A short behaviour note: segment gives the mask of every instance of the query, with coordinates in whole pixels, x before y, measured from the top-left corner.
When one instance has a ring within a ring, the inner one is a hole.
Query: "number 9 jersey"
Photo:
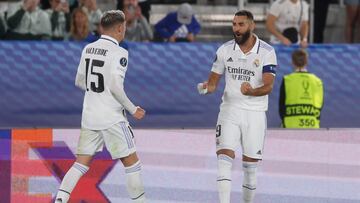
[[[85,94],[83,103],[82,120],[82,128],[94,130],[101,130],[106,129],[119,122],[123,121],[127,122],[125,111],[125,108],[114,95],[113,87],[112,84],[116,81],[119,85],[115,88],[123,92],[123,83],[127,69],[128,61],[128,51],[120,47],[118,43],[114,38],[104,35],[102,35],[100,39],[87,45],[83,50],[77,72],[75,85],[84,90]],[[136,111],[136,107],[129,101],[130,105],[127,109],[132,113]],[[124,94],[127,100],[128,100],[125,93]]]

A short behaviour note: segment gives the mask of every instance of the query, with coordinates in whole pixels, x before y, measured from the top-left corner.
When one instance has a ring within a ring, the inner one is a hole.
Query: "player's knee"
[[[216,152],[218,156],[222,154],[223,154],[227,156],[233,158],[231,159],[235,159],[235,152],[233,150],[227,149],[221,149]]]
[[[123,164],[125,168],[126,167],[127,168],[132,166],[139,162],[139,160],[136,153],[134,153],[130,154],[130,155],[126,157],[120,158],[120,160]]]
[[[258,159],[253,158],[243,155],[242,158],[243,161],[246,162],[257,162],[260,160]]]

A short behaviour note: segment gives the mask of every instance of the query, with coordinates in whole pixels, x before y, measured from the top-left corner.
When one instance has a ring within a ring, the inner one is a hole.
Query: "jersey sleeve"
[[[212,67],[211,71],[216,73],[219,74],[223,74],[225,69],[225,65],[223,50],[221,46],[217,51],[216,54]]]
[[[118,53],[118,55],[114,57],[114,60],[112,62],[113,70],[112,74],[119,75],[124,78],[128,67],[128,52],[124,50],[123,52]]]
[[[264,60],[263,71],[261,72],[266,73],[271,73],[275,75],[276,73],[277,63],[276,54],[274,49],[273,49],[265,56]]]
[[[81,56],[80,59],[75,80],[75,85],[81,89],[85,90],[87,85],[86,82],[87,82],[85,78],[86,78],[86,62],[84,58],[84,51],[83,51]],[[85,48],[84,49],[85,51]]]
[[[275,1],[271,6],[268,13],[275,16],[275,17],[279,17],[280,14],[282,9],[281,7],[281,3],[280,5],[279,1]]]

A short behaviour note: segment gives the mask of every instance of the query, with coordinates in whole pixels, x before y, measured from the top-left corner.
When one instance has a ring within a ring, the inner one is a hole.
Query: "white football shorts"
[[[104,130],[94,130],[86,129],[82,128],[79,139],[77,150],[77,155],[95,155],[96,152],[102,151],[104,144],[114,160],[115,159],[126,157],[135,152],[136,152],[134,137],[132,130],[130,126],[127,122],[120,122],[115,124],[109,128]]]
[[[241,144],[243,156],[244,155],[251,158],[258,159],[262,159],[264,143],[267,125],[266,116],[265,112],[261,111],[251,111],[226,107],[228,108],[221,108],[218,118],[216,129],[216,150],[225,149],[229,149],[235,151]]]

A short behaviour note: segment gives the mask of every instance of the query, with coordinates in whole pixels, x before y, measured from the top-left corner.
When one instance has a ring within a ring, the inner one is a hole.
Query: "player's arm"
[[[81,74],[82,73],[77,72],[75,81],[75,85],[79,88],[85,91],[86,89],[85,75]]]
[[[216,89],[223,73],[224,73],[225,68],[225,64],[222,56],[224,55],[220,47],[217,51],[216,56],[214,60],[210,74],[208,80],[202,83],[198,83],[197,87],[199,94],[207,94],[215,92]]]
[[[244,95],[253,96],[263,96],[268,94],[272,91],[275,78],[275,75],[270,73],[263,73],[263,86],[256,88],[253,89],[250,84],[246,82],[242,83],[241,87],[241,91]]]
[[[272,50],[265,56],[264,60],[264,64],[262,72],[262,76],[263,84],[262,86],[256,88],[252,88],[249,82],[243,82],[241,85],[241,90],[242,94],[250,96],[263,96],[268,94],[272,91],[274,82],[275,81],[276,69],[277,64],[276,55],[274,50]]]
[[[76,86],[81,89],[85,91],[86,89],[86,84],[87,86],[86,81],[87,83],[86,78],[85,71],[86,67],[85,69],[86,63],[85,65],[85,60],[82,56],[80,59],[80,60],[76,76],[75,81],[75,86]]]
[[[198,83],[197,87],[199,94],[209,94],[215,92],[219,82],[221,78],[221,74],[216,73],[212,71],[211,72],[209,76],[208,81],[206,81],[202,83]]]
[[[110,86],[110,90],[113,95],[118,102],[123,105],[126,110],[131,114],[134,114],[136,110],[136,106],[132,103],[125,93],[123,84],[124,82],[124,78],[119,75],[114,75],[116,76],[112,76],[112,78]]]
[[[136,119],[142,119],[145,115],[145,110],[138,106],[135,106],[130,100],[127,96],[124,89],[124,81],[125,75],[127,68],[127,63],[128,53],[121,53],[126,55],[123,57],[119,60],[118,57],[114,57],[112,64],[113,69],[111,73],[110,90],[110,91],[116,100]]]
[[[212,93],[215,92],[216,89],[221,78],[221,74],[216,73],[211,71],[210,75],[209,76],[208,81],[203,84],[207,87],[208,93]]]

